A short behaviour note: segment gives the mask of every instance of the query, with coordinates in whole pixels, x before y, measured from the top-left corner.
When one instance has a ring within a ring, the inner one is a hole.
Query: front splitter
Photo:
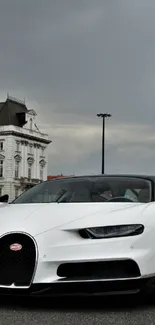
[[[14,288],[15,289],[7,288],[0,288],[0,295],[23,296],[32,296],[36,297],[51,296],[86,295],[116,295],[135,294],[142,291],[147,293],[148,292],[155,291],[155,277],[151,278],[132,280],[126,280],[106,281],[102,281],[80,282],[67,282],[65,283],[57,282],[50,284],[32,284],[30,288],[26,289],[22,289]]]

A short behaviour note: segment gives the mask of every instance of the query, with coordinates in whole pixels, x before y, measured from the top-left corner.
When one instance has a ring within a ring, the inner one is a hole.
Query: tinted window
[[[30,189],[20,196],[13,202],[14,204],[21,203],[41,203],[62,202],[90,202],[91,200],[90,196],[91,190],[91,182],[87,181],[80,180],[74,181],[66,180],[68,181],[60,180],[53,181],[55,180],[51,181],[47,181],[40,184]]]
[[[119,202],[125,198],[132,202],[147,202],[151,201],[151,182],[147,180],[129,177],[117,177],[103,177],[81,178],[65,179],[49,181],[44,182],[30,189],[19,197],[13,202],[14,204],[27,203],[48,203],[57,202],[61,203],[70,202],[106,202],[119,197]]]
[[[96,181],[94,185],[94,192],[99,193],[101,197],[113,198],[120,197],[128,199],[134,202],[147,202],[151,201],[151,182],[147,180],[135,178],[117,177],[109,177],[105,178],[104,179],[104,180],[101,179]]]

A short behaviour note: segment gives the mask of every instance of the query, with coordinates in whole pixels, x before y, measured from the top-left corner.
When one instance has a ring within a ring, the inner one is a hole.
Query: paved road
[[[89,300],[78,298],[76,303],[74,299],[61,299],[55,301],[51,300],[50,302],[44,299],[30,300],[16,299],[0,298],[0,325],[30,325],[72,325],[96,325],[94,324],[101,325],[130,325],[155,325],[155,299],[150,301],[139,301],[139,299],[127,298],[120,299],[116,298],[100,298],[100,300],[97,298],[87,299]]]

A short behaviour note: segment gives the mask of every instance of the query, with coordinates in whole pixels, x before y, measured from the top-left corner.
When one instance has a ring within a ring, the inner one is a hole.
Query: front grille
[[[28,235],[19,233],[13,233],[3,236],[0,240],[0,285],[9,286],[13,284],[16,286],[29,286],[31,282],[33,275],[35,266],[36,258],[36,250],[34,242]],[[18,251],[13,251],[9,248],[13,244],[19,244],[23,247]]]
[[[62,264],[58,267],[57,274],[59,277],[63,277],[67,280],[81,280],[102,279],[111,279],[128,278],[132,278],[139,277],[140,275],[140,271],[138,266],[134,261],[130,260],[124,260],[122,261],[114,261],[96,262],[92,262],[72,263],[68,263]]]

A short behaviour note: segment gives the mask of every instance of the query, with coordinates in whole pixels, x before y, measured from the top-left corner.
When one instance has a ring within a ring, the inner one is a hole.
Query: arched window
[[[30,181],[32,174],[32,165],[29,164],[28,167],[28,178]]]
[[[40,166],[40,180],[43,180],[43,166]]]
[[[3,176],[3,175],[4,161],[2,160],[0,160],[0,178],[4,177]]]
[[[15,177],[16,179],[19,178],[19,161],[17,160],[15,160]]]

